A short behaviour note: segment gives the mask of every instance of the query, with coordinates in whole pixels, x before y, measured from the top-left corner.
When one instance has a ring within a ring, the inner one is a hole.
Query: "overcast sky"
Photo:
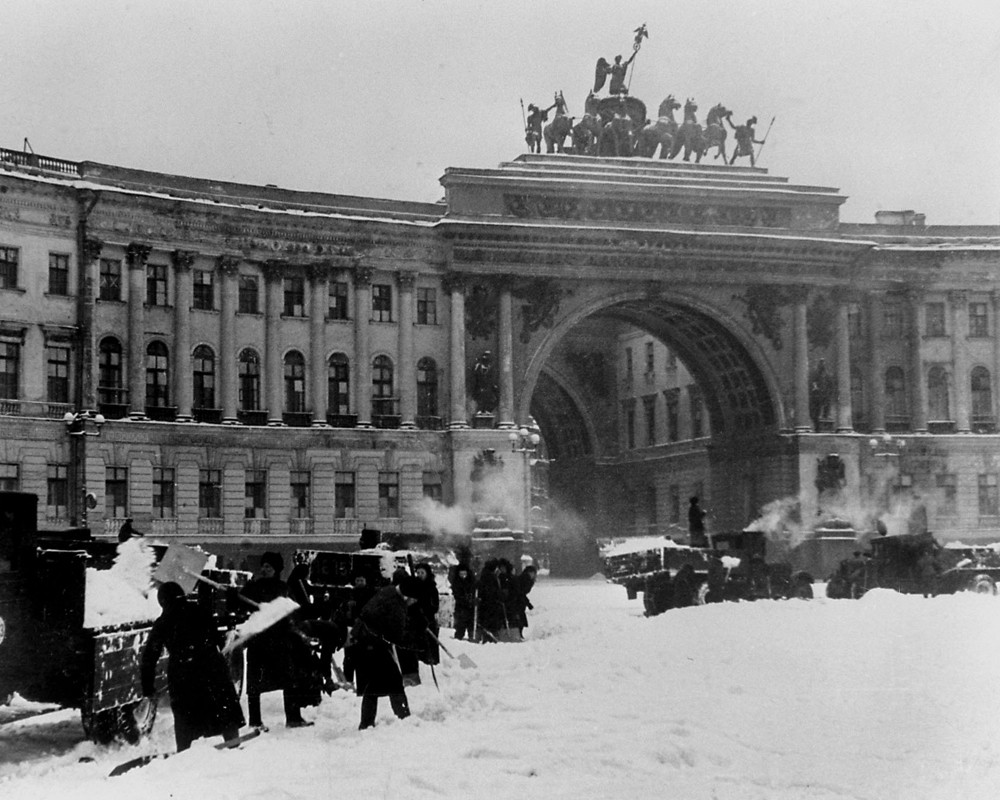
[[[217,179],[366,196],[435,201],[444,193],[438,182],[446,167],[492,167],[525,151],[520,102],[549,103],[555,90],[563,90],[572,114],[581,113],[597,59],[630,54],[634,28],[646,22],[649,34],[634,64],[631,92],[654,112],[666,94],[697,99],[702,115],[718,101],[733,109],[737,122],[756,114],[759,137],[776,118],[759,165],[796,183],[836,187],[849,197],[840,218],[868,223],[878,209],[912,209],[925,213],[929,224],[1000,224],[1000,4],[995,0],[758,0],[659,0],[655,2],[416,0],[348,1],[172,0],[168,3],[118,0],[3,0],[5,45],[0,54],[0,146],[20,149],[26,136],[37,153]]]

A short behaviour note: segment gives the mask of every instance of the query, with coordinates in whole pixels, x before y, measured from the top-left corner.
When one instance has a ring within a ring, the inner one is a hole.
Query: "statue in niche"
[[[825,359],[820,359],[810,378],[809,385],[809,409],[810,417],[813,423],[814,430],[820,430],[820,421],[830,419],[831,406],[836,393],[836,386],[832,375],[827,371]]]
[[[830,454],[818,460],[817,467],[817,474],[815,485],[820,495],[838,495],[846,485],[845,465],[843,461],[838,455]]]
[[[472,503],[477,504],[483,501],[482,485],[486,479],[503,471],[504,466],[502,458],[498,457],[494,449],[485,449],[473,457],[473,466],[469,478],[473,488],[472,493]]]
[[[491,413],[496,410],[499,399],[499,391],[496,366],[491,351],[485,349],[477,359],[473,367],[472,386],[472,395],[477,407],[477,413]]]

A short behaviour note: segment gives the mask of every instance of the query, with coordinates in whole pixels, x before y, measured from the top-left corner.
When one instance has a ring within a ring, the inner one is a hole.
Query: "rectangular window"
[[[0,491],[19,491],[19,465],[15,463],[0,463]]]
[[[290,491],[291,497],[290,512],[291,518],[307,519],[311,517],[310,490],[311,479],[309,470],[291,470],[290,475]]]
[[[20,343],[0,340],[0,398],[7,399],[18,399],[19,393]]]
[[[630,400],[623,403],[623,415],[625,427],[625,433],[626,447],[629,449],[635,449],[635,406],[634,401]]]
[[[340,519],[349,518],[355,518],[356,514],[355,493],[355,472],[345,472],[337,471],[335,475],[335,517]]]
[[[883,331],[885,336],[889,338],[901,338],[904,334],[904,320],[902,302],[892,299],[887,299],[884,305],[883,316]]]
[[[69,295],[69,255],[65,254],[49,253],[48,294],[65,296]]]
[[[989,336],[988,314],[987,303],[974,302],[969,304],[969,336],[981,338]]]
[[[1000,505],[998,505],[998,497],[997,474],[978,474],[978,495],[979,517],[991,517],[1000,515]]]
[[[122,301],[122,260],[101,258],[99,268],[99,299],[105,301]]]
[[[147,264],[146,268],[147,286],[147,304],[151,306],[168,306],[167,285],[168,266],[164,264]]]
[[[173,468],[153,468],[152,487],[152,517],[157,518],[172,518],[176,517],[175,504],[175,473]]]
[[[427,471],[423,471],[423,496],[441,504],[443,495],[442,488],[442,477],[439,472]]]
[[[283,284],[283,315],[291,317],[305,317],[305,282],[303,277],[299,276],[284,277]]]
[[[47,368],[47,397],[49,402],[58,403],[70,403],[70,347],[65,344],[50,343],[46,346]]]
[[[666,406],[667,442],[674,442],[678,441],[680,437],[679,414],[679,389],[665,391]]]
[[[14,289],[18,288],[18,274],[19,252],[17,248],[5,247],[0,246],[0,289]]]
[[[624,364],[625,368],[625,382],[627,386],[631,386],[633,379],[633,353],[632,348],[625,348],[625,360]]]
[[[675,370],[677,367],[677,359],[676,355],[672,350],[668,350],[666,354],[666,366],[667,370]]]
[[[680,487],[678,485],[670,485],[668,491],[668,503],[669,523],[676,525],[681,523]]]
[[[688,389],[689,393],[691,424],[691,438],[699,438],[705,435],[704,428],[704,405],[703,405],[700,391],[697,386],[692,386]]]
[[[371,288],[372,294],[372,321],[379,322],[392,322],[392,287],[387,284],[373,284]]]
[[[126,467],[105,467],[105,518],[120,519],[128,516],[128,472]]]
[[[68,473],[69,469],[68,465],[56,464],[48,464],[47,469],[47,485],[46,518],[56,520],[64,520],[69,518],[68,504],[69,494]]]
[[[214,274],[206,270],[193,270],[193,308],[200,310],[214,310],[215,306],[214,293]]]
[[[266,518],[266,470],[246,470],[245,477],[245,494],[244,515],[246,519]]]
[[[437,325],[436,302],[436,289],[417,287],[417,324],[432,325]]]
[[[328,317],[332,320],[345,320],[349,319],[348,305],[348,283],[341,281],[330,281],[329,286]]]
[[[957,476],[954,474],[937,474],[936,479],[937,487],[939,491],[939,500],[937,510],[938,516],[953,516],[957,515]]]
[[[256,276],[240,274],[239,278],[238,289],[238,307],[239,313],[255,314],[259,313],[259,301],[258,280]]]
[[[646,431],[646,445],[649,446],[655,445],[656,441],[656,396],[648,396],[643,398],[644,411]]]
[[[927,336],[942,337],[946,335],[945,320],[945,304],[942,302],[933,302],[925,304],[925,332]]]
[[[379,512],[379,518],[399,518],[399,472],[379,472],[378,480]]]
[[[655,363],[654,344],[651,340],[645,343],[645,372],[648,376],[655,372]]]
[[[199,474],[199,517],[217,519],[222,518],[222,475],[221,470],[211,469],[200,469]]]

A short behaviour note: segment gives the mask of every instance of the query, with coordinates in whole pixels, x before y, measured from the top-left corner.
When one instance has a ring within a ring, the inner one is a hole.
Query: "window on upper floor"
[[[989,336],[988,312],[988,307],[986,303],[980,302],[971,302],[968,307],[969,313],[969,336],[974,337],[981,338]]]
[[[309,470],[290,470],[290,517],[296,519],[307,519],[311,517],[311,478]]]
[[[175,472],[173,468],[154,467],[152,478],[152,517],[157,518],[176,518],[175,487]]]
[[[348,297],[348,284],[343,281],[331,281],[329,284],[328,294],[329,298],[328,305],[328,317],[332,320],[345,320],[349,319]]]
[[[105,301],[122,301],[122,260],[101,258],[99,266],[99,299]]]
[[[147,293],[146,303],[151,306],[168,306],[168,267],[164,264],[146,264],[146,271]]]
[[[19,253],[18,248],[0,246],[0,289],[18,289],[18,275]]]
[[[241,274],[239,277],[238,288],[238,307],[239,313],[255,314],[259,313],[259,283],[256,276]]]
[[[883,311],[883,335],[889,338],[902,338],[905,332],[904,325],[904,311],[902,302],[896,299],[887,298],[884,304]]]
[[[283,279],[283,315],[293,317],[305,317],[305,281],[303,277],[299,276],[290,276]]]
[[[200,409],[216,409],[216,395],[215,391],[216,379],[216,372],[215,355],[212,349],[206,345],[200,345],[195,350],[193,356],[193,407]]]
[[[20,374],[20,362],[21,346],[19,342],[0,339],[0,398],[7,399],[15,399],[19,398]]]
[[[47,397],[49,402],[58,403],[70,403],[70,357],[71,349],[68,343],[56,342],[51,342],[46,345],[47,373]]]
[[[19,491],[19,465],[16,463],[0,463],[0,491]]]
[[[379,322],[392,322],[392,287],[388,284],[373,284],[371,288],[372,296],[372,321]]]
[[[199,518],[213,518],[217,519],[222,517],[222,471],[215,469],[199,469]]]
[[[432,325],[437,325],[437,312],[436,289],[427,287],[417,287],[417,324]]]
[[[247,348],[240,352],[238,366],[238,401],[239,409],[243,411],[255,411],[260,409],[261,393],[260,358],[254,350]]]
[[[945,318],[945,304],[942,302],[930,302],[925,305],[925,335],[933,337],[942,337],[946,335]]]
[[[328,406],[330,413],[337,415],[346,415],[350,413],[350,377],[349,358],[343,353],[333,353],[328,362]]]
[[[266,484],[267,474],[266,470],[247,469],[245,473],[245,492],[244,515],[246,519],[266,518]]]
[[[146,405],[152,407],[167,407],[169,399],[169,352],[167,346],[162,342],[154,341],[149,344],[146,351]]]
[[[194,309],[213,311],[215,307],[214,287],[214,275],[211,271],[203,270],[193,270],[193,294],[192,303]]]
[[[49,253],[48,290],[49,294],[65,296],[69,295],[69,255],[60,253]]]

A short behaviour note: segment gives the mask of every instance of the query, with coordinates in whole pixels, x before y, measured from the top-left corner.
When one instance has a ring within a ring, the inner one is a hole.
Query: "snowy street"
[[[859,600],[768,601],[677,609],[646,620],[640,601],[627,601],[624,590],[596,578],[589,581],[541,580],[534,589],[526,643],[482,646],[452,640],[444,629],[443,642],[454,655],[469,654],[477,667],[465,669],[443,655],[436,690],[428,668],[422,665],[423,685],[407,690],[414,716],[399,722],[382,699],[376,729],[358,732],[359,698],[341,691],[304,713],[317,725],[292,731],[283,727],[280,693],[264,695],[264,718],[272,730],[236,751],[215,751],[214,740],[199,740],[190,751],[110,779],[111,768],[139,754],[174,749],[169,711],[162,707],[152,738],[139,746],[99,747],[84,740],[76,712],[62,711],[0,727],[0,793],[5,799],[136,798],[407,798],[677,798],[726,800],[993,798],[1000,783],[1000,721],[996,688],[1000,633],[1000,599],[969,594],[928,599],[876,590]]]

